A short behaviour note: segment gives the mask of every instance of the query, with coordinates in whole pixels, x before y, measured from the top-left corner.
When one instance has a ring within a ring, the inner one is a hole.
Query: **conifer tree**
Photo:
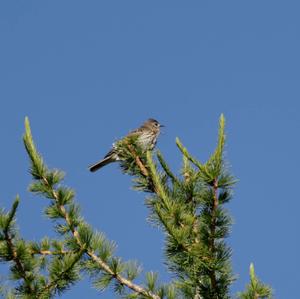
[[[80,208],[74,199],[75,191],[63,184],[64,173],[56,169],[49,169],[34,145],[28,118],[25,119],[25,133],[23,137],[25,148],[29,157],[32,180],[29,190],[39,196],[49,200],[44,213],[54,224],[53,228],[57,234],[57,238],[46,237],[38,242],[26,240],[21,236],[16,223],[16,214],[20,200],[18,195],[7,213],[3,208],[0,212],[0,261],[9,264],[9,284],[2,286],[0,290],[5,298],[53,298],[62,294],[70,288],[84,276],[89,276],[99,292],[111,286],[115,293],[122,298],[160,299],[164,298],[173,299],[177,298],[198,299],[224,299],[231,298],[230,287],[234,279],[231,267],[231,250],[225,241],[230,231],[231,218],[224,206],[230,201],[235,180],[228,170],[223,156],[225,141],[225,118],[221,115],[216,149],[204,164],[191,155],[177,137],[176,144],[182,155],[182,167],[178,175],[174,173],[159,150],[152,152],[144,152],[133,138],[123,139],[116,145],[121,158],[120,166],[123,172],[133,177],[134,188],[146,194],[146,204],[149,209],[149,221],[163,230],[165,238],[165,263],[175,279],[167,284],[159,283],[158,274],[153,272],[145,273],[144,283],[136,284],[136,278],[141,275],[141,268],[136,262],[124,261],[114,253],[115,244],[107,239],[103,233],[95,230],[81,217]],[[250,266],[250,283],[244,292],[237,294],[242,299],[272,298],[271,289],[259,281],[254,272],[254,265]]]

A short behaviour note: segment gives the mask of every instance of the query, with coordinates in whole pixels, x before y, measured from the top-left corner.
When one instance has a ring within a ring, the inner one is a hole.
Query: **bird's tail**
[[[111,155],[104,158],[104,159],[90,166],[89,165],[89,170],[92,172],[94,172],[106,165],[110,163],[117,161],[115,160]]]

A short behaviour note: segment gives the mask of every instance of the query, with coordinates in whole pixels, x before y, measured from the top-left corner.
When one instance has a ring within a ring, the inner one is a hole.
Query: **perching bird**
[[[136,137],[137,142],[142,149],[146,151],[151,150],[155,147],[158,137],[160,133],[160,128],[163,127],[157,120],[150,118],[142,124],[142,126],[132,131],[126,136],[122,140],[129,137]],[[115,144],[113,144],[113,148],[106,154],[104,158],[93,165],[89,166],[89,170],[93,173],[102,167],[110,163],[120,160],[120,158],[118,155],[117,148]]]

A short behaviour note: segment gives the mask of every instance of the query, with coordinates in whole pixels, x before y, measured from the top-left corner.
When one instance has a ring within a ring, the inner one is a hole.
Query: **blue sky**
[[[126,260],[135,259],[141,262],[146,270],[158,271],[164,282],[170,278],[163,264],[163,237],[160,231],[150,226],[146,221],[147,211],[143,204],[145,194],[132,191],[130,177],[122,175],[117,165],[111,165],[94,174],[87,172],[87,166],[102,157],[115,139],[122,136],[151,116],[166,125],[158,146],[174,169],[179,170],[181,157],[174,143],[177,135],[192,154],[205,161],[216,144],[218,117],[224,112],[227,122],[227,136],[226,157],[230,163],[232,171],[239,180],[232,201],[228,207],[235,221],[228,242],[233,250],[233,268],[239,279],[232,287],[232,293],[243,289],[248,280],[249,262],[253,262],[260,278],[274,287],[276,298],[295,298],[298,292],[299,278],[299,217],[300,201],[298,193],[300,152],[299,129],[300,30],[299,3],[294,1],[150,1],[2,1],[0,5],[0,94],[1,172],[0,205],[8,208],[17,192],[22,197],[17,219],[24,238],[37,240],[47,234],[53,235],[50,222],[41,214],[46,202],[25,191],[29,183],[28,162],[21,139],[25,115],[29,116],[35,140],[48,165],[66,171],[66,184],[75,188],[85,219],[118,244],[117,254]],[[99,294],[89,286],[89,281],[85,279],[62,298],[99,298]],[[116,298],[108,290],[102,298]]]

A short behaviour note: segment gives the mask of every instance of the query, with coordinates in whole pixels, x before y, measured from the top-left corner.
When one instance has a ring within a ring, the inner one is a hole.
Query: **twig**
[[[160,299],[160,297],[147,290],[127,279],[118,274],[114,273],[109,266],[92,251],[88,250],[87,253],[92,259],[94,261],[105,271],[114,277],[114,278],[118,280],[120,284],[125,285],[132,290],[137,293],[141,295],[149,297],[155,299]]]
[[[218,201],[218,180],[216,179],[214,179],[213,184],[213,202],[212,211],[211,230],[211,251],[213,255],[215,251],[215,245],[214,241],[216,226],[216,211],[218,207],[219,202]],[[215,291],[217,287],[217,283],[215,270],[212,270],[210,274],[210,278],[213,291],[214,289]]]
[[[68,272],[68,271],[72,269],[72,268],[78,261],[84,252],[81,249],[81,251],[76,259],[71,263],[69,267],[62,272],[58,276],[57,278],[50,282],[40,291],[39,296],[38,298],[42,296],[47,290],[51,291],[51,289],[56,287],[59,281],[63,278],[64,274]]]
[[[29,288],[31,294],[35,293],[34,292],[33,288],[32,288],[30,279],[28,277],[25,269],[24,266],[19,258],[11,237],[9,234],[7,229],[4,230],[4,235],[7,245],[10,250],[12,254],[12,258],[15,263],[17,268],[19,271],[21,276],[27,284],[27,285]]]
[[[58,251],[44,250],[37,250],[31,249],[31,254],[34,255],[43,255],[45,256],[50,255],[48,256],[53,255],[62,255],[67,254],[72,252],[65,250]]]
[[[136,163],[140,169],[142,173],[145,177],[148,177],[149,175],[148,171],[145,166],[142,162],[140,158],[136,153],[132,145],[127,142],[127,145],[129,150],[135,159]]]

